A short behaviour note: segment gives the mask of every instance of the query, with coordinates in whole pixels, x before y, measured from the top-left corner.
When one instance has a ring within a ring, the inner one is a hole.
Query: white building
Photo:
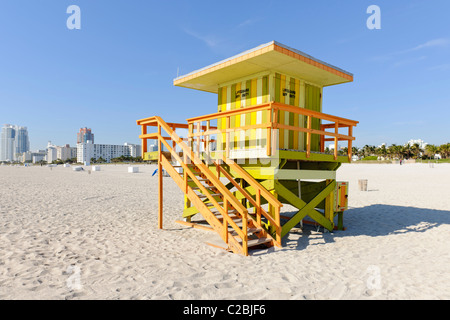
[[[53,161],[60,160],[65,161],[69,159],[76,158],[77,158],[77,148],[75,147],[70,147],[69,143],[64,146],[56,146],[51,143],[51,141],[49,141],[47,147],[46,156],[46,160],[48,163],[52,163]]]
[[[32,155],[32,163],[34,163],[34,164],[39,162],[45,160],[46,156],[46,154],[37,154],[39,153]]]
[[[0,149],[0,161],[14,161],[19,160],[23,153],[29,151],[29,141],[27,127],[24,127],[15,125],[5,124],[2,128],[1,132]]]
[[[420,149],[425,149],[425,147],[429,144],[420,139],[415,140],[413,139],[410,140],[404,145],[410,144],[408,145],[413,146],[414,144],[418,144]]]
[[[39,150],[34,152],[30,151],[24,152],[22,156],[20,161],[23,162],[30,162],[35,163],[40,161],[41,160],[45,160],[46,154],[47,156],[47,151],[45,150]]]
[[[136,157],[141,156],[141,146],[133,144],[126,143],[123,145],[95,144],[92,144],[89,140],[85,143],[77,144],[77,163],[90,163],[92,158],[96,160],[100,158],[104,159],[106,162],[110,162],[114,158],[122,156],[129,156]]]
[[[5,124],[2,128],[1,134],[0,149],[0,161],[13,161],[14,159],[14,149],[15,131],[14,127],[8,124]]]
[[[30,149],[30,144],[28,134],[27,127],[17,126],[15,126],[15,129],[16,133],[15,133],[14,150],[16,158],[17,160],[17,156],[21,155],[25,152],[29,151]]]
[[[63,161],[65,161],[69,159],[76,158],[77,156],[77,147],[70,147],[69,143],[64,146],[60,146],[56,147],[56,152],[57,152],[56,156],[58,160],[59,159]]]
[[[141,145],[134,144],[128,143],[123,144],[129,148],[129,152],[131,157],[141,157],[142,155]]]
[[[51,141],[49,141],[46,149],[47,151],[46,158],[44,159],[48,162],[46,163],[52,163],[52,162],[57,160],[57,151],[56,146],[51,143]]]

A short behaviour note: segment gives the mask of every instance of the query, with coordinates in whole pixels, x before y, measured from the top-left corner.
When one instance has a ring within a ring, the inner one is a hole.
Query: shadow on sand
[[[301,250],[311,245],[318,245],[318,243],[311,243],[312,238],[316,239],[319,233],[325,241],[319,244],[333,243],[335,238],[353,236],[363,236],[380,237],[395,234],[416,233],[420,233],[440,226],[444,224],[450,224],[450,211],[411,207],[387,205],[378,204],[360,208],[354,208],[347,210],[344,214],[344,223],[345,231],[324,232],[322,227],[318,232],[316,227],[304,224],[302,231],[297,232],[300,238],[287,236],[283,238],[283,249],[290,250]]]

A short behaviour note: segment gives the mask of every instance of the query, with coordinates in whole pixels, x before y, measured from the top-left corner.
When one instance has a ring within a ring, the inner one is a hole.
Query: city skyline
[[[30,143],[27,128],[28,127],[8,124],[4,124],[1,129],[0,142],[0,161],[13,161],[17,160],[18,154],[22,154],[30,150]]]
[[[365,144],[370,146],[391,145],[404,145],[418,143],[422,149],[426,144],[440,145],[433,143],[429,143],[425,141],[419,137],[413,137],[403,141],[393,142],[389,144],[385,142],[378,142],[371,144]],[[30,149],[26,151],[36,151],[44,149],[48,147],[50,143],[54,146],[61,146],[70,145],[70,143],[64,143],[60,144],[56,143],[52,143],[50,142],[54,140],[47,140],[47,147],[41,148]],[[80,135],[80,132],[85,132],[85,129],[88,129],[89,134],[94,138],[94,134],[92,128],[81,127],[77,133],[77,140]],[[353,146],[361,150],[365,145],[359,145],[357,144]],[[103,145],[117,145],[117,143],[109,143],[111,144],[100,143]],[[124,142],[124,144],[132,144],[139,145],[139,143]],[[334,144],[329,144],[330,148],[334,148]],[[76,141],[75,146],[80,142]],[[85,143],[84,139],[81,143]],[[93,140],[89,140],[93,143],[94,145]],[[441,144],[449,143],[445,142]],[[88,140],[90,139],[85,139]]]
[[[279,41],[354,73],[354,83],[324,88],[323,112],[360,121],[354,132],[356,146],[403,143],[411,139],[422,139],[431,144],[439,145],[450,141],[449,117],[450,93],[447,89],[450,78],[450,28],[446,13],[450,8],[448,1],[438,0],[431,6],[422,1],[376,1],[381,10],[381,29],[370,30],[367,25],[369,3],[353,0],[342,3],[314,3],[261,1],[257,4],[236,2],[241,10],[233,10],[233,5],[224,8],[215,3],[204,6],[201,2],[113,3],[102,0],[94,2],[79,0],[77,4],[81,10],[81,29],[69,29],[66,25],[68,3],[44,2],[28,2],[25,7],[20,2],[4,1],[0,4],[0,35],[5,49],[0,54],[0,110],[0,123],[21,123],[27,126],[31,137],[31,150],[40,149],[50,139],[57,145],[76,144],[73,135],[81,127],[93,128],[103,143],[113,144],[122,141],[138,144],[140,132],[135,120],[154,114],[173,122],[185,123],[187,118],[217,112],[217,96],[172,86],[176,77],[272,40]],[[288,8],[281,13],[280,25],[272,25],[270,11]],[[298,33],[306,28],[314,31]],[[123,21],[119,25],[111,21]]]

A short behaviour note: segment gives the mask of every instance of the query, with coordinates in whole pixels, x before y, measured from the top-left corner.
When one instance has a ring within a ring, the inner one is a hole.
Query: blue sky
[[[32,149],[44,148],[49,140],[58,145],[75,144],[77,131],[82,127],[92,128],[96,143],[119,144],[126,142],[139,143],[136,119],[157,115],[170,122],[185,122],[186,118],[216,112],[216,95],[172,86],[174,78],[223,59],[273,40],[302,51],[354,74],[354,83],[324,88],[323,112],[360,121],[354,132],[357,146],[402,143],[410,139],[422,139],[429,143],[440,144],[450,141],[450,2],[446,0],[418,0],[276,1],[205,1],[95,0],[1,0],[0,5],[0,124],[9,123],[28,127]],[[70,30],[66,27],[67,7],[74,4],[81,8],[81,30]],[[381,10],[381,30],[369,30],[366,25],[368,5],[377,4]]]

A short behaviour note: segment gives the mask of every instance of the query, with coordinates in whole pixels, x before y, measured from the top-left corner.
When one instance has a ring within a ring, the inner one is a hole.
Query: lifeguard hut
[[[148,140],[157,140],[158,148],[157,156],[159,172],[164,168],[185,194],[185,207],[179,222],[189,226],[215,231],[220,235],[227,249],[247,256],[250,248],[260,246],[282,246],[282,239],[298,223],[313,223],[330,231],[343,228],[343,212],[347,209],[348,183],[336,181],[336,171],[342,163],[350,163],[352,154],[353,128],[358,122],[322,112],[323,87],[354,81],[352,74],[280,43],[273,41],[175,79],[174,85],[218,94],[218,105],[215,113],[188,118],[185,124],[167,123],[158,116],[137,120],[142,129],[141,135],[144,160],[156,156],[146,151]],[[158,227],[162,228],[163,208],[162,175],[159,175],[159,200]],[[290,204],[298,210],[294,215],[284,215],[279,211],[283,204]],[[333,142],[332,153],[325,153],[325,145],[327,141]],[[347,143],[347,154],[341,154],[338,143]],[[148,133],[148,126],[158,127],[155,133]],[[182,129],[188,133],[182,138],[178,133]]]

